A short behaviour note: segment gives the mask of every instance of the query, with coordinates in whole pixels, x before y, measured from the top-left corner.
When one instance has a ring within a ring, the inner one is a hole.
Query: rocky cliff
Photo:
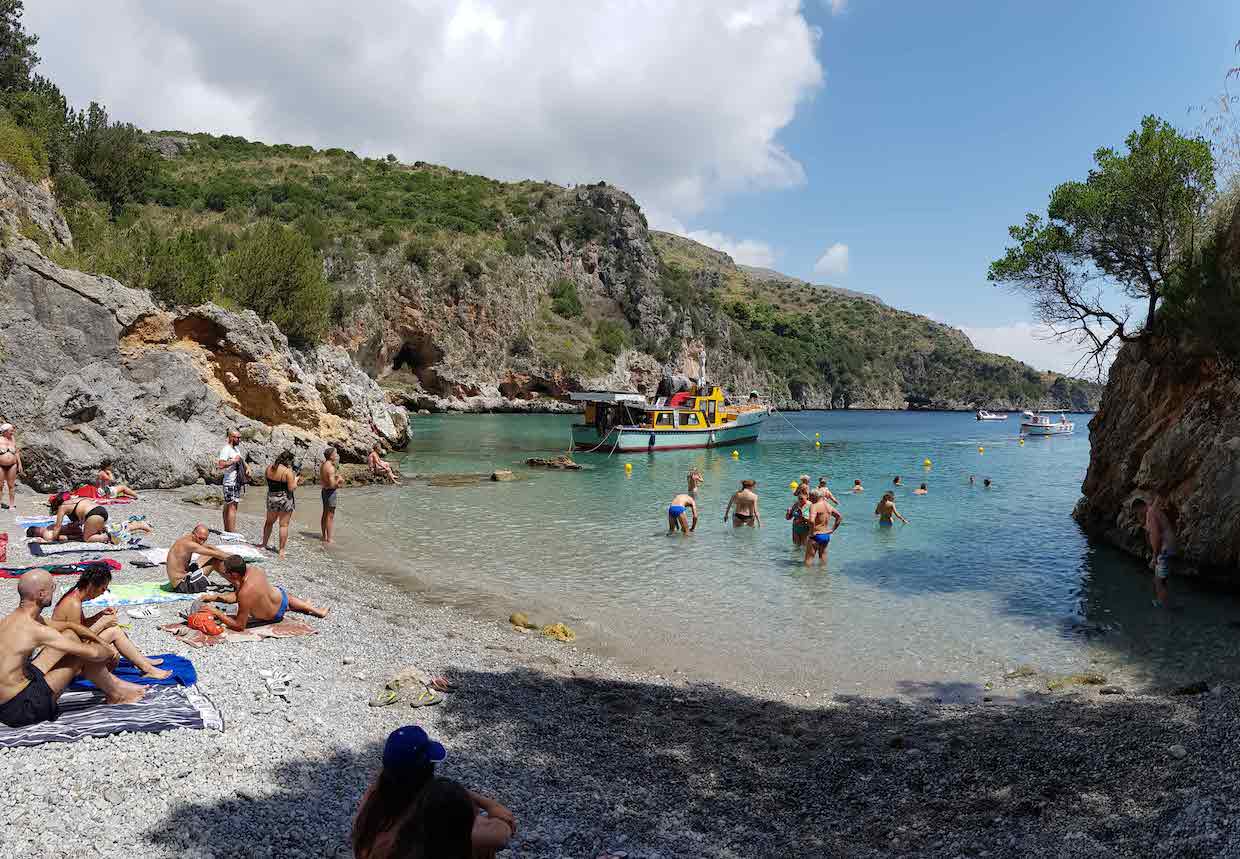
[[[6,379],[0,387],[0,417],[16,425],[26,470],[25,481],[44,492],[88,479],[103,458],[111,458],[126,482],[139,487],[165,487],[218,478],[212,463],[228,427],[240,428],[249,461],[261,467],[282,449],[295,449],[310,466],[328,442],[338,445],[346,459],[361,460],[371,444],[403,445],[409,432],[404,409],[388,405],[383,392],[339,347],[323,346],[308,352],[294,351],[276,328],[251,312],[233,313],[213,305],[169,311],[157,307],[146,292],[129,289],[110,278],[64,269],[50,260],[41,248],[67,247],[74,240],[46,190],[30,184],[5,165],[0,165],[0,219],[5,233],[0,253],[0,353],[5,357]]]
[[[1162,321],[1160,335],[1124,345],[1111,368],[1099,411],[1090,422],[1091,460],[1074,515],[1086,530],[1135,555],[1148,554],[1143,526],[1133,515],[1132,502],[1138,497],[1163,499],[1178,534],[1180,555],[1188,572],[1196,572],[1240,588],[1240,369],[1234,327],[1240,295],[1240,208],[1228,203],[1220,221],[1214,250],[1205,256],[1209,300],[1197,302],[1186,316]]]

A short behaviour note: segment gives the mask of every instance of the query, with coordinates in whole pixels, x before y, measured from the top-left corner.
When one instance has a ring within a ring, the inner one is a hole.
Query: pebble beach
[[[201,690],[223,714],[224,729],[120,736],[0,751],[0,857],[348,857],[351,817],[378,764],[386,734],[403,724],[420,723],[449,750],[440,772],[507,805],[518,816],[519,833],[502,857],[999,856],[1240,856],[1240,694],[1224,683],[1181,694],[1135,694],[1115,686],[1081,685],[1031,703],[1017,677],[988,703],[963,705],[836,696],[827,691],[719,685],[643,672],[571,645],[441,604],[357,568],[295,524],[285,560],[266,563],[273,582],[332,610],[313,636],[193,649],[158,629],[189,603],[164,604],[154,619],[131,618],[131,637],[145,653],[178,653],[194,661]],[[219,512],[182,501],[199,490],[145,492],[133,508],[156,528],[148,542],[165,547],[200,520],[218,528]],[[368,706],[387,679],[406,665],[448,677],[456,686],[436,707]],[[116,583],[152,581],[164,572],[125,564]],[[8,546],[10,567],[35,563],[17,539]],[[271,691],[262,672],[294,678],[282,695]],[[258,537],[262,520],[242,514],[241,530]],[[337,529],[350,528],[347,491],[343,492]],[[6,612],[15,606],[15,584],[0,585]]]

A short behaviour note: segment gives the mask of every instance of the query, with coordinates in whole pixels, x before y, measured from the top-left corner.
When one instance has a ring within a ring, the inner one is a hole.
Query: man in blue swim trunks
[[[667,511],[668,523],[668,535],[674,533],[678,528],[686,536],[691,532],[695,530],[698,523],[698,513],[695,499],[687,493],[677,494]],[[689,515],[690,511],[692,515],[692,524],[689,523]]]
[[[279,622],[289,610],[321,618],[327,615],[328,609],[319,608],[288,593],[284,586],[271,585],[264,570],[254,565],[248,565],[241,557],[234,555],[226,559],[223,565],[222,574],[234,588],[234,593],[205,593],[199,599],[203,602],[236,603],[238,613],[230,615],[211,606],[205,607],[221,624],[235,631],[244,631],[247,627]]]
[[[832,535],[843,521],[842,515],[815,489],[809,493],[810,507],[808,518],[811,528],[810,536],[806,542],[805,565],[810,565],[812,558],[816,555],[821,565],[827,564],[828,548]]]

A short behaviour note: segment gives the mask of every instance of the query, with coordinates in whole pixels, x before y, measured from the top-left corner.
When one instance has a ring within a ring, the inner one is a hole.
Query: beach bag
[[[203,610],[190,615],[186,621],[186,625],[193,629],[203,632],[209,635],[220,635],[223,631],[223,627],[218,623],[210,612]]]
[[[6,531],[5,533],[0,533],[0,563],[7,562],[7,551],[9,536]]]

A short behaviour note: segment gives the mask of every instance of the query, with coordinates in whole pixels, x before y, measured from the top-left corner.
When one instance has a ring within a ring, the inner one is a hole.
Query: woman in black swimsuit
[[[4,423],[0,425],[0,482],[0,502],[3,500],[3,489],[7,486],[9,497],[9,505],[4,505],[0,503],[0,507],[16,510],[15,490],[16,477],[24,472],[20,454],[14,438],[14,428],[12,424]]]
[[[108,514],[106,507],[97,505],[94,499],[76,497],[66,491],[52,496],[49,500],[49,510],[55,518],[53,525],[51,538],[53,542],[61,540],[61,530],[67,530],[67,526],[62,523],[67,516],[69,523],[81,525],[81,541],[105,543],[111,541],[106,529]]]
[[[266,549],[275,521],[279,520],[279,558],[284,559],[288,533],[289,523],[295,510],[294,492],[298,481],[298,475],[293,469],[294,455],[292,451],[284,451],[266,470],[267,491],[266,504],[267,512],[263,532],[262,547]]]

